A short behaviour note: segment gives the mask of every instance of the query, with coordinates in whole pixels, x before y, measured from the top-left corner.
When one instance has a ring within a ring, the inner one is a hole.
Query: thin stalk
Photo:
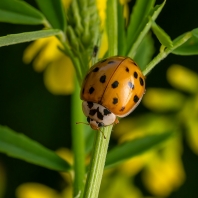
[[[108,38],[108,47],[109,45],[108,51],[108,55],[110,56],[117,55],[118,51],[118,29],[117,8],[118,8],[117,4],[117,0],[108,0],[107,3],[107,12],[106,26]]]
[[[172,51],[180,46],[190,39],[192,37],[192,33],[190,32],[189,32],[185,34],[182,38],[177,40],[178,41],[173,42],[173,47],[171,48],[166,48],[165,50],[161,50],[159,54],[147,65],[145,70],[143,71],[143,75],[145,75],[146,76],[157,64],[171,53]]]
[[[81,121],[85,118],[84,117],[83,112],[78,110],[82,108],[81,106],[81,102],[79,98],[79,91],[80,93],[78,82],[77,84],[77,80],[75,80],[75,91],[73,95],[72,96],[72,111],[71,115],[72,121],[72,144],[74,155],[74,174],[75,172],[74,179],[74,192],[73,190],[74,197],[82,197],[83,189],[84,189],[85,171],[85,150],[84,135],[83,133],[84,129],[84,125],[82,124],[76,124],[76,122]]]
[[[97,132],[93,150],[92,157],[89,170],[84,193],[84,198],[97,198],[98,196],[102,178],[105,162],[109,143],[112,127],[112,125],[105,127],[102,129],[106,138],[106,140],[101,132]],[[108,52],[108,56],[110,56],[117,55],[118,51],[118,32],[117,27],[118,29],[117,18],[117,1],[113,0],[108,0],[107,3],[107,31],[109,47]]]
[[[89,172],[85,188],[84,198],[97,198],[98,196],[101,182],[103,173],[103,169],[104,169],[107,152],[108,147],[111,133],[112,127],[112,125],[104,128],[103,129],[104,134],[106,138],[105,140],[104,137],[102,133],[98,131],[96,135],[96,137],[94,145],[95,145],[94,148]]]

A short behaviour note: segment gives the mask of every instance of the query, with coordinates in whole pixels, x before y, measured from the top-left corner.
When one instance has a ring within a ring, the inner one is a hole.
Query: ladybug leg
[[[119,122],[118,118],[116,116],[115,122],[114,120],[114,124],[118,124]]]

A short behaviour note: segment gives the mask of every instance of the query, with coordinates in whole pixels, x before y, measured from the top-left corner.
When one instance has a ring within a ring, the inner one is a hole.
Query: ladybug
[[[145,78],[142,73],[140,69],[137,65],[131,58],[127,57],[118,56],[114,56],[100,61],[91,67],[84,79],[81,90],[80,97],[82,101],[82,107],[83,111],[91,128],[95,130],[100,130],[100,128],[113,124],[119,123],[117,117],[124,117],[131,113],[137,106],[140,102],[145,92]]]

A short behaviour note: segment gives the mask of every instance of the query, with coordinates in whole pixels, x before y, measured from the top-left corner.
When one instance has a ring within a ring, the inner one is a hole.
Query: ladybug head
[[[97,130],[101,132],[103,135],[105,139],[106,139],[106,138],[103,132],[100,128],[105,126],[104,123],[100,122],[98,122],[94,120],[89,117],[87,117],[87,120],[89,124],[93,130]]]
[[[89,117],[87,117],[87,119],[88,123],[82,122],[76,122],[76,124],[80,124],[80,123],[88,125],[90,125],[93,130],[95,130],[100,131],[103,135],[104,139],[106,139],[106,138],[103,132],[100,128],[105,126],[102,122],[98,122],[94,120]]]
[[[104,123],[100,122],[98,122],[92,119],[88,116],[87,119],[87,121],[93,130],[99,130],[100,128],[105,126]]]

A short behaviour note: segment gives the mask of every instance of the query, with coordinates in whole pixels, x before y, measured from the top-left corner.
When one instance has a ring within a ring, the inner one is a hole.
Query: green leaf
[[[154,33],[158,39],[159,41],[163,46],[171,48],[173,45],[171,39],[167,33],[159,26],[153,21],[152,24],[152,29]]]
[[[173,54],[180,55],[197,55],[198,53],[198,30],[197,28],[191,31],[192,35],[192,37],[183,44],[177,48],[172,51]],[[185,35],[189,34],[189,32],[185,33],[181,35],[175,39],[173,41],[173,47],[178,41],[183,39]]]
[[[142,30],[145,27],[141,25],[145,19],[148,15],[151,9],[153,9],[154,3],[155,5],[155,0],[151,0],[147,1],[143,0],[136,0],[136,2],[133,8],[132,12],[130,16],[130,19],[127,31],[127,43],[126,41],[127,47],[127,51],[129,51],[131,47],[136,40],[139,34]]]
[[[108,45],[109,47],[108,52],[108,56],[113,56],[118,54],[118,31],[117,8],[117,1],[113,0],[108,0],[107,3],[107,9],[106,14],[107,12],[106,21],[106,27],[108,39]]]
[[[0,37],[0,47],[5,46],[11,45],[19,43],[27,42],[39,39],[40,38],[42,38],[55,35],[62,35],[62,31],[60,30],[54,29],[50,29],[48,30],[42,30],[30,32],[21,33],[17,34],[11,34],[6,36]]]
[[[152,9],[150,11],[147,17],[142,22],[139,26],[138,31],[137,29],[135,40],[132,46],[128,46],[130,47],[129,51],[127,51],[127,56],[134,58],[133,57],[135,56],[137,49],[145,36],[148,32],[150,29],[152,24],[151,19],[153,22],[157,18],[165,4],[166,0],[162,3],[163,4],[157,5]]]
[[[37,142],[32,140],[26,136],[22,134],[14,132],[14,131],[7,127],[1,126],[0,127],[0,152],[2,152],[12,157],[21,159],[28,162],[45,167],[51,169],[59,171],[66,171],[70,169],[71,167],[66,161],[61,158],[54,152],[46,148]]]
[[[74,157],[74,164],[73,169],[75,173],[76,176],[73,182],[73,193],[75,198],[79,192],[80,190],[81,192],[84,186],[85,168],[84,158],[85,160],[85,141],[83,132],[84,126],[83,124],[76,124],[76,121],[81,120],[83,121],[84,117],[83,112],[80,110],[82,106],[82,102],[79,97],[80,89],[80,88],[76,78],[75,81],[75,90],[72,96],[71,101],[71,106],[73,107],[71,113],[71,119],[72,139],[72,149]]]
[[[118,16],[117,15],[118,23],[117,21],[118,27],[118,54],[121,55],[125,56],[126,55],[125,53],[126,49],[125,51],[126,45],[126,35],[125,28],[126,22],[124,18],[123,11],[123,6],[118,2],[117,6],[118,6],[117,12]]]
[[[192,32],[193,36],[198,37],[198,28],[196,28],[192,30]]]
[[[48,23],[42,13],[24,1],[14,0],[0,0],[0,22],[5,22],[17,24],[28,24],[33,25],[42,24],[46,25]]]
[[[154,42],[152,37],[151,34],[147,34],[144,38],[140,44],[138,48],[135,56],[134,57],[135,62],[136,62],[141,69],[143,71],[146,67],[149,62],[150,62],[155,51]]]
[[[108,167],[112,166],[121,162],[128,159],[141,154],[142,153],[147,151],[155,146],[160,143],[161,143],[166,140],[174,134],[171,132],[167,132],[157,135],[151,135],[141,138],[130,141],[120,145],[113,149],[108,152],[107,158],[105,166]]]
[[[41,0],[36,0],[37,3],[40,9],[47,19],[51,25],[52,28],[57,29],[61,29],[65,34],[66,28],[66,19],[62,3],[61,4],[61,0],[49,0],[45,1]]]

